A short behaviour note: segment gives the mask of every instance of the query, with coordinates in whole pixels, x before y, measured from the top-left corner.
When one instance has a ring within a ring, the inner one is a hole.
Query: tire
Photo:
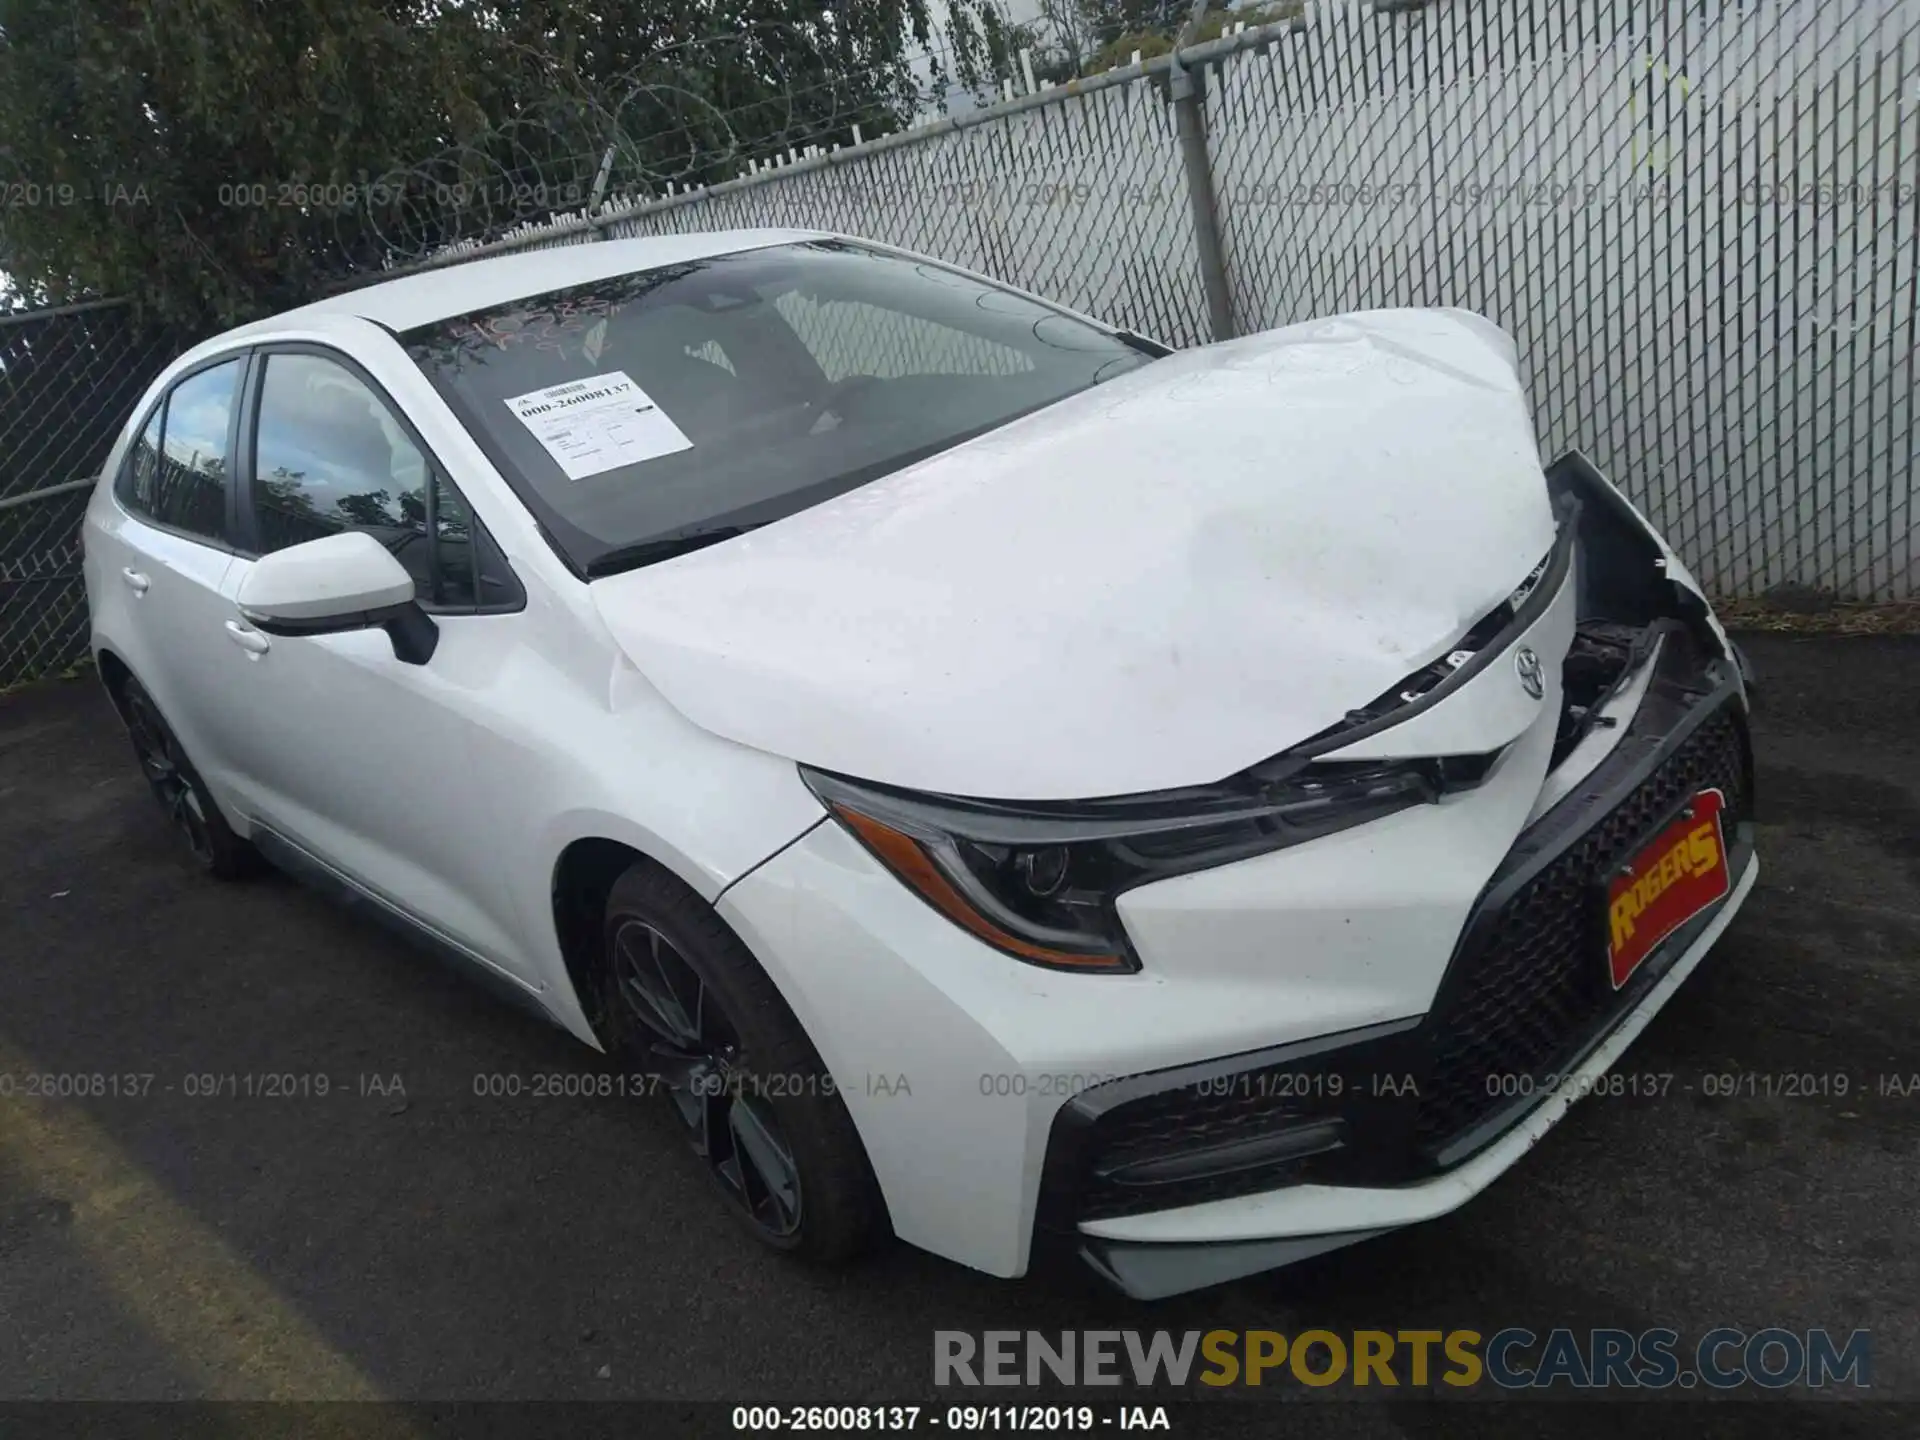
[[[252,845],[234,833],[147,691],[130,675],[120,682],[114,696],[143,774],[195,867],[215,878],[232,881],[255,875],[264,868],[264,860]]]
[[[842,1265],[866,1248],[881,1224],[883,1208],[854,1125],[820,1058],[769,977],[713,908],[663,868],[642,859],[620,876],[611,889],[605,913],[604,1012],[617,1056],[658,1080],[667,1110],[734,1214],[764,1245],[808,1262]]]

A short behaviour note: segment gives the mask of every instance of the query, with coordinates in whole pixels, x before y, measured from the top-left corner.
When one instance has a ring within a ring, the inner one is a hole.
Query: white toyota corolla
[[[1583,1092],[1632,1082],[1613,1062],[1699,962],[1756,880],[1743,666],[1682,563],[1578,454],[1543,465],[1508,338],[1460,310],[1359,313],[1179,353],[941,262],[840,236],[758,231],[607,242],[486,259],[369,287],[218,336],[180,358],[152,385],[107,464],[84,527],[94,654],[149,781],[203,868],[233,878],[268,859],[364,903],[614,1058],[613,1084],[665,1097],[724,1199],[769,1246],[838,1261],[884,1231],[998,1276],[1075,1253],[1134,1295],[1155,1297],[1272,1267],[1452,1210],[1516,1162]]]

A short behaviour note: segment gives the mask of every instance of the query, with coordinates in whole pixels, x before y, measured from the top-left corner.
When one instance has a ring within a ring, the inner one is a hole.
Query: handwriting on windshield
[[[616,302],[608,298],[564,300],[550,307],[516,309],[513,313],[481,317],[466,323],[464,338],[500,351],[523,346],[564,355],[573,344],[586,344],[595,326],[603,327],[616,308]]]

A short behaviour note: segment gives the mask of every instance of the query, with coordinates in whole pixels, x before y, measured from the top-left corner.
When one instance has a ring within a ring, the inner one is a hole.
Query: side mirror
[[[386,630],[400,661],[425,665],[436,647],[439,629],[416,602],[414,580],[394,556],[372,536],[362,531],[346,531],[272,552],[258,560],[242,582],[236,597],[242,616],[259,630],[279,636],[311,636],[378,627]]]

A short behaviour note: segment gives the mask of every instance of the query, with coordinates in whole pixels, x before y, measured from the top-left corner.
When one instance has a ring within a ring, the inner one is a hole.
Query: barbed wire
[[[928,93],[952,75],[966,57],[949,40],[862,72],[833,68],[804,73],[783,57],[804,47],[781,45],[781,38],[801,39],[794,27],[769,22],[740,33],[712,34],[673,44],[618,77],[589,86],[568,76],[538,105],[425,157],[319,200],[336,200],[336,231],[344,254],[362,253],[369,234],[378,242],[384,266],[417,261],[454,242],[482,243],[530,221],[642,202],[682,189],[746,172],[781,155],[873,136],[945,98]],[[738,100],[714,93],[712,77],[750,75],[754,93]]]
[[[761,20],[668,43],[619,75],[587,77],[546,46],[502,43],[494,70],[471,85],[470,104],[440,148],[377,174],[232,175],[219,182],[219,207],[297,211],[292,242],[308,250],[312,271],[346,280],[421,263],[452,248],[468,249],[559,220],[614,215],[672,194],[734,178],[819,151],[869,140],[957,110],[972,109],[1033,85],[1036,67],[1077,74],[1087,60],[1079,40],[1047,28],[1046,16],[1012,27],[1001,10],[957,0],[949,13],[996,17],[993,26],[949,24],[945,34],[931,29],[902,46],[858,46],[835,55],[817,28],[783,20]],[[1137,30],[1171,32],[1191,9],[1190,0],[1153,0],[1117,9]],[[510,114],[488,116],[486,96],[540,95]],[[0,292],[0,313],[48,297]],[[0,186],[14,179],[0,154]]]

